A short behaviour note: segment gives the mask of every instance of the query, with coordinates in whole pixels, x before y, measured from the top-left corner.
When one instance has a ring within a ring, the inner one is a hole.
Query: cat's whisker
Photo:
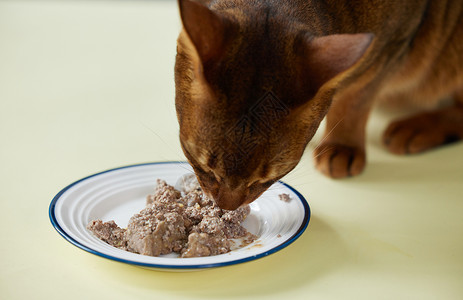
[[[307,177],[310,177],[316,174],[315,169],[309,168],[298,168],[288,174],[284,177],[281,179],[285,182],[294,182],[300,179],[301,179],[304,181],[306,181]]]
[[[297,185],[301,183],[305,183],[307,181],[307,177],[310,177],[310,175],[314,175],[316,173],[314,172],[310,174],[305,174],[305,175],[289,179],[284,180],[282,181],[291,185]]]
[[[296,182],[293,180],[285,180],[283,179],[282,181],[287,184],[294,188],[299,189],[303,187],[312,185],[315,181],[316,183],[315,179],[311,179],[306,177],[305,176],[303,181]],[[276,186],[271,186],[268,190],[270,191],[279,190],[280,188]]]
[[[179,161],[185,161],[185,157],[183,157],[178,154],[178,149],[175,149],[170,145],[155,131],[144,123],[142,122],[140,122],[143,127],[144,127],[152,133],[166,146],[179,158]]]
[[[192,172],[192,170],[185,167],[181,165],[178,165],[189,173],[195,174],[193,170]]]
[[[318,174],[315,169],[311,168],[300,168],[296,170],[295,171],[288,174],[284,177],[281,179],[285,182],[294,182],[300,179],[301,179],[305,182],[307,178],[313,177],[313,176]]]
[[[334,130],[344,119],[344,117],[342,117],[333,127],[329,132],[325,134],[321,141],[319,141],[317,146],[315,147],[313,151],[316,151],[323,143],[331,134]]]
[[[334,147],[335,146],[332,146],[328,147],[321,151],[321,152],[314,156],[314,160],[315,159],[319,157],[329,151],[333,149]]]
[[[142,126],[143,126],[152,133],[166,146],[170,149],[172,153],[175,153],[178,158],[178,161],[182,161],[181,162],[185,161],[185,157],[183,157],[178,154],[178,150],[176,150],[167,143],[159,134],[144,123],[142,122],[140,122]],[[188,172],[194,174],[194,173],[195,172],[181,164],[179,166]],[[172,159],[165,157],[163,157],[164,160],[168,161],[172,160]]]
[[[304,182],[305,182],[307,177],[311,175],[315,174],[315,172],[310,172],[312,173],[302,174],[295,175],[295,177],[285,178],[281,180],[284,182],[290,184],[297,184],[299,181]]]

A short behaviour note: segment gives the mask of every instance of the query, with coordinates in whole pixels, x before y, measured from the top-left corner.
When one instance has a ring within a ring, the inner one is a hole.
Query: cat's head
[[[176,95],[176,106],[180,127],[180,140],[184,153],[192,166],[205,193],[213,197],[219,206],[225,209],[235,209],[254,200],[276,181],[292,170],[299,161],[307,144],[314,134],[330,105],[332,93],[341,75],[358,61],[368,47],[372,38],[370,34],[339,35],[315,37],[300,24],[292,22],[266,8],[246,11],[231,7],[219,10],[212,10],[191,0],[179,0],[183,29],[178,39],[175,73]]]

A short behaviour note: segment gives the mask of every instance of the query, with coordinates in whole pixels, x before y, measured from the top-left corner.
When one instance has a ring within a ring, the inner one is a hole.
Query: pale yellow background
[[[176,36],[180,28],[175,1],[5,1],[0,3],[0,220],[0,299],[317,299],[463,299],[463,144],[449,146],[437,151],[411,157],[400,157],[389,154],[381,146],[379,134],[390,117],[376,112],[369,127],[369,164],[363,176],[336,182],[323,177],[313,169],[310,147],[297,169],[285,179],[308,199],[313,213],[308,229],[295,243],[280,252],[254,262],[218,269],[188,273],[174,273],[151,271],[103,259],[74,247],[55,232],[48,219],[48,206],[54,195],[69,183],[96,172],[124,165],[145,162],[184,159],[178,144],[178,124],[175,116],[173,70]]]

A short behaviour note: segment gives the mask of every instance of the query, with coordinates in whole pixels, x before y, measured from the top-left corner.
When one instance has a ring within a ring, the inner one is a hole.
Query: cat
[[[391,152],[401,154],[421,152],[463,138],[463,1],[457,0],[357,0],[353,1],[323,0],[217,0],[206,4],[189,0],[178,0],[183,28],[178,38],[175,68],[176,108],[180,129],[180,142],[185,155],[192,166],[205,193],[213,198],[221,208],[230,210],[253,201],[275,182],[295,167],[322,120],[326,116],[325,138],[314,154],[316,168],[326,175],[335,178],[359,175],[366,166],[365,128],[370,110],[375,102],[393,99],[408,99],[424,106],[432,105],[447,97],[454,97],[453,105],[394,122],[384,132],[384,143]]]

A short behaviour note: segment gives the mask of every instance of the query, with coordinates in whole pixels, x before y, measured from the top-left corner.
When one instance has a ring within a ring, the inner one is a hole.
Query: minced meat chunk
[[[289,194],[281,193],[283,194],[279,194],[279,199],[282,201],[286,202],[290,202],[291,200],[291,196]]]
[[[187,237],[184,218],[177,212],[156,213],[150,206],[132,217],[130,220],[126,233],[127,246],[130,251],[144,255],[157,256],[164,254],[168,254],[172,252],[178,252],[182,249]]]
[[[125,229],[121,229],[113,220],[107,222],[103,222],[100,220],[94,220],[87,225],[87,229],[93,232],[95,236],[109,244],[115,247],[120,248],[126,250],[127,243],[125,237]]]
[[[189,235],[187,247],[182,251],[181,257],[187,258],[188,257],[196,257],[216,255],[221,254],[228,253],[230,250],[230,242],[223,233],[212,234],[194,232]]]

